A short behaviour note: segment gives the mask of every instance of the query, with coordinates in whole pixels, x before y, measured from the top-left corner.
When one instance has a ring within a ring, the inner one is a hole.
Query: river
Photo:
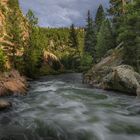
[[[12,97],[8,97],[9,100],[13,102],[13,107],[10,109],[0,113],[0,140],[140,140],[140,100],[135,97],[122,94],[117,92],[105,91],[97,89],[93,89],[87,86],[82,84],[82,74],[64,74],[57,76],[51,76],[43,77],[37,80],[30,83],[31,86],[27,96]]]

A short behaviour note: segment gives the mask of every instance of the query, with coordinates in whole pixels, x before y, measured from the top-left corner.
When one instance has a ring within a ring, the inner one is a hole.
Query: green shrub
[[[1,48],[0,50],[0,71],[4,71],[5,69],[6,57],[3,51],[2,50]]]
[[[18,0],[9,0],[8,3],[9,7],[14,8],[12,7],[18,8],[19,7],[19,3]]]
[[[85,53],[82,58],[81,61],[81,65],[85,66],[89,66],[93,64],[92,62],[93,60],[92,56],[87,53]]]
[[[61,59],[61,63],[64,65],[65,69],[69,70],[73,70],[77,69],[80,65],[80,58],[78,54],[70,52],[72,53],[68,54],[64,54],[62,58]]]

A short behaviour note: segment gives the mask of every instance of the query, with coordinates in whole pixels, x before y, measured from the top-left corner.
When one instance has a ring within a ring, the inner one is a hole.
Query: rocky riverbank
[[[14,70],[11,70],[13,71],[2,73],[0,75],[0,96],[13,95],[25,95],[27,90],[28,85],[27,82],[26,78],[25,77],[20,75],[18,71]],[[4,100],[0,100],[0,110],[3,109],[4,109],[11,106],[11,102],[10,104],[9,102]]]
[[[122,53],[122,49],[124,48],[117,48],[114,50],[105,57],[97,64],[84,75],[84,83],[85,83],[98,88],[102,88],[108,90],[114,90],[127,93],[130,95],[140,95],[140,74],[135,71],[131,66],[123,64]]]
[[[14,70],[11,70],[13,71],[3,73],[2,75],[1,73],[0,80],[0,96],[8,95],[12,94],[19,95],[25,95],[27,90],[27,82],[25,77],[20,75],[18,71]]]

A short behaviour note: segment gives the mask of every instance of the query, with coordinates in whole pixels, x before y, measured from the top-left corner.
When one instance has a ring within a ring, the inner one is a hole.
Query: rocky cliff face
[[[28,34],[28,23],[26,19],[23,15],[19,7],[18,0],[0,0],[0,48],[2,48],[2,49],[8,57],[8,58],[10,57],[11,53],[11,50],[14,46],[16,53],[16,55],[22,55],[24,48],[26,45],[26,40],[27,40],[29,35]],[[14,33],[12,32],[14,28],[18,28],[16,27],[18,26],[20,30],[21,31],[16,33],[20,36],[22,36],[22,39],[25,44],[20,47],[16,47],[16,43],[14,39],[13,40],[13,35]],[[8,59],[7,63],[7,67],[10,68],[10,66],[9,59]],[[14,24],[11,22],[15,22],[17,26],[14,27]]]
[[[90,84],[90,85],[98,88],[102,88],[108,90],[117,90],[117,91],[129,93],[131,95],[136,95],[136,93],[139,97],[140,93],[140,74],[138,73],[130,66],[123,64],[123,52],[123,48],[117,48],[114,50],[112,50],[112,52],[104,58],[90,70],[84,75],[84,83]]]
[[[13,52],[12,53],[13,49],[16,56],[21,56],[23,53],[24,48],[27,46],[27,41],[29,36],[28,31],[28,23],[26,19],[23,15],[19,7],[18,0],[0,0],[0,48],[4,53],[6,56],[7,60],[6,64],[6,68],[11,70],[8,72],[0,73],[0,96],[3,96],[9,94],[25,94],[27,89],[27,83],[25,78],[20,75],[18,71],[12,70],[11,64],[12,62],[10,59]],[[21,40],[17,43],[16,36],[21,36]],[[14,37],[15,35],[15,39]],[[1,68],[0,70],[1,72]]]

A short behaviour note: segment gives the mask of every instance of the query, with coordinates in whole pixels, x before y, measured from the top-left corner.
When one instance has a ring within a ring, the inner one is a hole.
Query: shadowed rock
[[[123,53],[122,48],[116,48],[113,52],[104,58],[97,64],[84,75],[84,83],[90,84],[90,85],[98,88],[102,88],[108,90],[115,90],[117,91],[129,93],[131,95],[136,95],[140,96],[140,74],[135,71],[131,66],[123,64]]]
[[[0,110],[1,110],[7,109],[12,106],[12,103],[6,100],[0,99]]]
[[[136,92],[138,97],[140,97],[140,84],[137,88],[137,91]]]

